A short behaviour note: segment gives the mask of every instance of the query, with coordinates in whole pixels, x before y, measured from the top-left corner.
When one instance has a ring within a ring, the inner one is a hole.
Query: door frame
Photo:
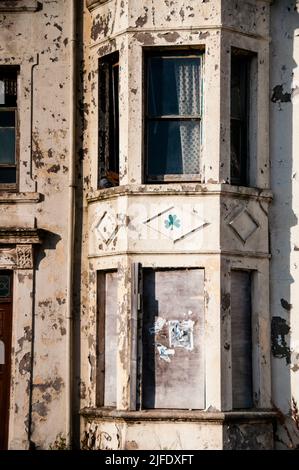
[[[9,316],[8,317],[8,331],[5,346],[5,362],[4,366],[6,370],[4,371],[5,381],[6,386],[4,391],[5,395],[3,407],[2,411],[5,416],[0,418],[2,423],[4,420],[3,429],[3,434],[2,439],[0,433],[0,450],[6,450],[8,447],[9,425],[10,413],[11,377],[12,369],[11,368],[12,362],[11,358],[12,346],[13,318],[13,271],[9,270],[4,270],[0,269],[0,275],[9,275],[10,280],[9,293],[9,297],[0,297],[0,305],[6,305]]]

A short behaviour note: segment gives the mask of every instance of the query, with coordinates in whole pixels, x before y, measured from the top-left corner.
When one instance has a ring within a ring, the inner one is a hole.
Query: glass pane
[[[8,275],[0,275],[0,296],[1,298],[5,298],[10,296],[10,276]]]
[[[112,101],[110,109],[110,134],[109,138],[110,142],[109,167],[109,170],[118,173],[119,171],[119,69],[118,65],[114,65],[111,70],[111,78],[112,82],[111,87],[111,99]]]
[[[242,58],[232,58],[231,75],[231,117],[240,119],[245,120],[247,111],[246,112],[247,102],[247,72],[248,68],[247,65],[248,63],[246,59]]]
[[[14,127],[15,125],[15,111],[1,111],[1,108],[0,110],[0,128],[3,127]]]
[[[99,145],[98,150],[99,164],[98,183],[101,188],[119,185],[119,179],[118,175],[119,171],[119,81],[118,52],[105,57],[99,61]]]
[[[242,130],[240,121],[231,120],[231,174],[232,182],[241,182],[242,173],[241,162],[241,155],[242,151],[241,147],[242,137]]]
[[[201,108],[200,98],[201,92],[201,79],[200,58],[154,57],[149,59],[149,65],[148,69],[149,79],[148,104],[148,112],[150,116],[173,115],[189,115],[200,116]]]
[[[0,167],[0,184],[16,184],[16,168],[10,168]]]
[[[0,164],[15,164],[15,129],[13,128],[0,128]]]
[[[200,158],[200,151],[201,137],[200,122],[186,121],[149,121],[148,140],[148,175],[183,174],[199,174],[200,170],[199,164]]]

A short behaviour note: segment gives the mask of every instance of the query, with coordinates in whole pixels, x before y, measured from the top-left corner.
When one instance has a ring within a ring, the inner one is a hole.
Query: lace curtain
[[[182,59],[174,61],[174,67],[179,115],[185,115],[199,117],[201,109],[200,91],[201,83],[200,65],[198,60]],[[200,172],[199,161],[201,138],[200,121],[181,121],[180,126],[180,134],[183,174],[197,174]]]

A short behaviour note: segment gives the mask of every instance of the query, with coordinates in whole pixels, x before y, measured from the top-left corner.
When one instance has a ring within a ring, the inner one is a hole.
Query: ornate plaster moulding
[[[0,6],[0,12],[34,12],[41,9],[41,3],[35,0],[9,0],[5,1],[1,1]]]
[[[41,244],[44,236],[45,231],[41,229],[33,228],[19,228],[0,228],[0,244],[6,245],[13,244],[23,244],[21,245],[30,244]]]

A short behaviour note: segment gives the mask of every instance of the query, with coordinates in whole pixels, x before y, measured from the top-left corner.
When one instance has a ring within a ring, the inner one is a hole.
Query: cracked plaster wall
[[[69,176],[70,72],[70,20],[68,0],[47,0],[40,2],[21,0],[17,2],[1,2],[0,21],[0,64],[20,64],[20,71],[18,103],[20,112],[20,195],[1,193],[0,226],[44,228],[47,232],[43,245],[35,249],[35,270],[15,271],[14,279],[12,383],[10,413],[9,448],[24,449],[30,446],[47,450],[59,434],[66,436],[65,404],[66,355],[66,296],[68,193]],[[30,444],[28,437],[29,424],[31,428]],[[32,416],[28,415],[31,400]],[[31,361],[33,361],[33,375],[31,375]],[[34,355],[32,359],[32,340]]]

